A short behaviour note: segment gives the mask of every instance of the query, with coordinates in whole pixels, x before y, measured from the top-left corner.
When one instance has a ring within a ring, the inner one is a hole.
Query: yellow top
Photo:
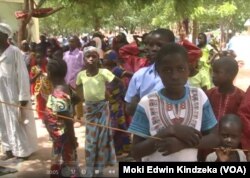
[[[210,89],[212,85],[210,77],[204,69],[200,69],[198,73],[195,76],[191,77],[188,78],[188,82],[190,86],[201,88],[203,87],[207,87],[207,89]]]
[[[112,81],[115,77],[115,76],[113,73],[106,69],[99,69],[99,71],[97,75],[93,76],[87,76],[86,71],[86,70],[79,72],[79,74],[77,76],[76,85],[83,85],[83,92],[85,101],[100,101],[105,99],[105,93],[106,85],[107,81],[108,83]]]

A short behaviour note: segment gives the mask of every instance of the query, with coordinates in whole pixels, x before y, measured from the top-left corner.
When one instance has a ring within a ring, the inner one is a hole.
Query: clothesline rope
[[[145,135],[140,133],[136,134],[137,133],[132,133],[126,130],[116,128],[108,126],[95,123],[91,122],[85,120],[85,124],[86,122],[87,124],[96,126],[105,128],[117,131],[122,132],[129,134],[134,134],[139,136],[143,136],[147,138],[150,138],[158,140],[162,140],[163,139],[158,137]],[[10,106],[11,106],[24,109],[27,110],[34,111],[46,114],[48,113],[45,111],[41,111],[36,109],[30,108],[23,106],[15,104],[8,103],[3,101],[0,101],[0,103]],[[70,120],[74,121],[74,119],[70,117],[57,114],[53,114],[56,116],[61,118]],[[237,151],[237,149],[234,149],[228,148],[228,150],[233,151]],[[247,152],[249,152],[250,150],[246,149],[242,149],[242,151]],[[212,148],[215,150],[219,149],[221,148]]]

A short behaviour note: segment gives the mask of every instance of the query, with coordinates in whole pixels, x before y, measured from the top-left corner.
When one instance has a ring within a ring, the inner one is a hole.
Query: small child
[[[116,162],[116,158],[113,140],[112,137],[112,130],[100,126],[111,126],[111,123],[109,115],[109,108],[108,103],[105,98],[106,84],[116,80],[115,76],[108,70],[99,68],[99,56],[97,48],[93,47],[84,47],[84,60],[86,69],[78,73],[76,82],[78,90],[83,88],[83,98],[85,102],[85,110],[86,128],[85,151],[85,155],[87,170],[87,175],[91,177],[94,175],[94,170],[98,169],[101,174],[105,166],[110,165],[114,165]]]
[[[65,82],[64,77],[66,76],[67,70],[67,66],[64,60],[50,60],[47,66],[48,77],[51,82],[53,86],[53,92],[49,95],[46,108],[47,113],[48,113],[44,120],[47,130],[53,142],[53,158],[51,168],[51,176],[52,178],[63,176],[60,174],[64,174],[64,171],[68,170],[68,172],[72,174],[66,177],[75,177],[79,174],[77,164],[77,154],[76,150],[78,145],[73,126],[73,119],[71,120],[73,116],[73,105],[76,98],[73,96],[69,86]],[[61,116],[65,116],[70,118],[59,117]],[[60,160],[61,158],[63,162],[61,164]]]
[[[213,82],[216,87],[213,88],[207,91],[207,95],[211,103],[214,112],[217,119],[223,118],[222,117],[226,114],[237,114],[238,110],[239,107],[244,96],[244,91],[243,91],[235,86],[234,86],[233,82],[238,72],[238,64],[236,60],[230,57],[223,57],[215,61],[212,67],[213,71]]]
[[[33,93],[35,97],[36,101],[36,106],[37,114],[39,119],[44,119],[45,115],[46,102],[49,94],[50,94],[52,90],[52,86],[50,82],[47,78],[47,74],[46,69],[47,61],[45,57],[40,48],[37,48],[36,55],[36,65],[35,65],[31,68],[30,75],[30,81],[32,85],[34,83]]]
[[[210,104],[205,94],[201,89],[185,86],[189,76],[188,57],[187,51],[180,44],[170,43],[163,47],[157,54],[157,59],[155,63],[155,68],[163,83],[164,88],[156,92],[151,93],[143,97],[140,101],[138,105],[131,124],[128,130],[134,133],[132,147],[132,156],[137,160],[142,158],[143,161],[197,161],[197,148],[212,148],[218,146],[218,141],[215,133],[217,122],[215,118]],[[160,138],[161,140],[154,138],[149,138],[152,136]]]
[[[219,122],[219,129],[220,147],[214,152],[209,154],[206,159],[207,162],[243,162],[247,161],[245,153],[242,150],[238,149],[239,147],[243,129],[243,125],[240,118],[236,115],[232,114],[227,114],[222,117]]]

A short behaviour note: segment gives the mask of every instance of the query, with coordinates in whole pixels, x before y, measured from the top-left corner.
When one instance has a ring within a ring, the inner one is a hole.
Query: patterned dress
[[[127,130],[128,128],[125,115],[125,104],[123,99],[124,97],[125,89],[123,84],[122,83],[116,84],[118,83],[111,82],[111,83],[107,85],[107,90],[109,94],[108,98],[110,111],[111,124],[113,128],[118,128],[123,130]],[[119,155],[123,153],[128,153],[130,148],[130,135],[126,133],[117,131],[113,131],[114,144],[115,146],[116,154]]]
[[[91,102],[87,101],[89,102],[85,102],[85,117],[87,122],[86,127],[85,151],[87,171],[87,176],[93,176],[95,168],[102,172],[105,166],[112,165],[116,164],[116,158],[113,140],[112,135],[112,131],[104,127],[99,126],[106,126],[110,127],[111,125],[109,114],[108,102],[104,101],[96,102]]]
[[[41,71],[42,73],[36,80],[33,87],[33,91],[36,98],[36,108],[38,116],[38,118],[43,119],[44,119],[45,115],[44,113],[46,106],[46,102],[48,98],[48,97],[52,90],[52,86],[51,82],[47,79],[46,72],[43,68],[41,68],[37,65],[36,65],[32,67],[30,73],[30,77],[32,78],[39,74]]]
[[[52,139],[53,143],[53,155],[54,161],[51,166],[51,171],[59,174],[52,175],[51,173],[51,177],[60,177],[62,170],[70,169],[74,169],[74,175],[70,175],[67,177],[74,177],[78,169],[76,164],[77,158],[77,154],[76,149],[78,145],[77,140],[75,136],[73,125],[73,121],[57,117],[55,114],[57,114],[65,116],[72,117],[72,113],[71,98],[68,94],[60,90],[55,89],[52,94],[48,97],[47,106],[46,111],[47,109],[48,114],[44,121],[49,134]],[[60,158],[62,158],[62,162],[60,162]]]

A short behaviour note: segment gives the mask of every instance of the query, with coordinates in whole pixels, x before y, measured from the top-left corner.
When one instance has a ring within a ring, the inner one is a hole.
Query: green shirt
[[[76,84],[79,85],[83,84],[83,89],[84,99],[87,101],[100,101],[105,99],[105,94],[106,82],[111,82],[115,77],[113,74],[113,73],[106,69],[99,69],[98,74],[94,76],[87,76],[86,71],[86,70],[79,72],[79,74],[77,76]]]

